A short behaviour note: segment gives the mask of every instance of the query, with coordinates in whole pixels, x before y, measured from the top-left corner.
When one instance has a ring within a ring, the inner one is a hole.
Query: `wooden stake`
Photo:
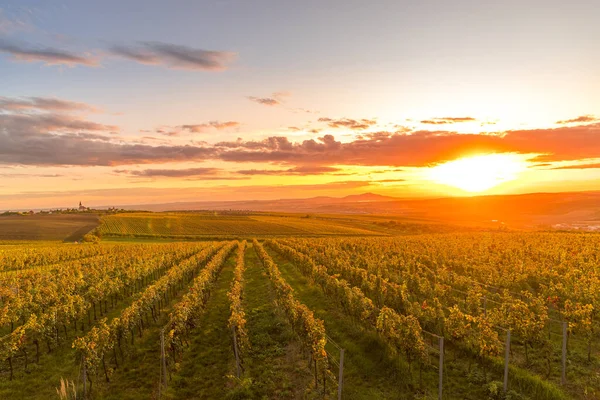
[[[562,325],[563,331],[562,352],[562,367],[561,384],[564,385],[566,384],[566,368],[567,346],[567,336],[568,332],[567,330],[568,326],[568,322],[563,322]]]
[[[505,358],[504,375],[504,379],[503,386],[504,392],[507,392],[508,382],[509,363],[510,349],[511,333],[510,329],[508,329],[506,338],[505,349]]]
[[[438,400],[442,400],[443,388],[443,377],[444,355],[444,338],[440,336],[439,341],[439,372],[438,393]]]
[[[340,357],[339,368],[338,389],[338,400],[341,400],[342,396],[343,384],[343,377],[344,359],[345,351],[344,349],[340,349]]]
[[[240,369],[240,361],[238,349],[236,331],[235,326],[232,326],[232,330],[234,346],[234,353],[236,360],[236,370],[237,378],[239,379],[241,374]]]

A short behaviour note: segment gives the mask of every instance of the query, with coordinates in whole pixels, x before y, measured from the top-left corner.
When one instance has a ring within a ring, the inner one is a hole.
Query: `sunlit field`
[[[600,236],[594,234],[477,232],[402,236],[305,238],[292,235],[250,240],[153,243],[98,243],[92,244],[8,243],[0,247],[1,312],[0,317],[0,398],[55,399],[57,387],[86,398],[124,399],[259,398],[274,394],[278,398],[338,398],[341,349],[344,349],[342,398],[438,398],[441,367],[443,399],[483,399],[503,392],[505,371],[510,398],[537,399],[597,398],[600,394],[600,351],[597,321],[599,271],[597,265]]]
[[[380,235],[381,233],[342,223],[314,218],[309,215],[303,216],[284,216],[250,215],[233,216],[214,214],[180,213],[133,213],[102,217],[97,233],[102,237],[173,238],[229,237],[276,236],[282,235],[287,236],[355,235]]]

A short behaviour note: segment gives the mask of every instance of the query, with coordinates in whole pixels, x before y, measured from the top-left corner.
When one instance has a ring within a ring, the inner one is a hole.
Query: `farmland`
[[[291,236],[329,236],[334,235],[349,236],[382,235],[378,232],[366,229],[347,223],[295,216],[243,215],[225,215],[190,213],[131,213],[103,217],[97,231],[100,236],[105,237],[167,238],[181,239],[254,237]]]
[[[0,216],[0,241],[15,240],[75,241],[80,240],[82,236],[95,228],[99,223],[99,216],[92,214],[63,214],[43,215],[38,214],[34,215],[26,215]]]
[[[600,308],[599,236],[592,234],[498,232],[438,234],[389,237],[353,235],[274,235],[257,239],[143,243],[62,244],[44,242],[0,245],[0,398],[55,399],[62,382],[80,398],[98,399],[291,398],[338,398],[340,368],[343,364],[342,399],[438,399],[441,376],[443,399],[503,399],[505,376],[509,399],[595,399],[600,397],[600,347],[597,312]],[[262,216],[254,222],[279,225],[280,216]],[[279,229],[315,231],[288,223]]]

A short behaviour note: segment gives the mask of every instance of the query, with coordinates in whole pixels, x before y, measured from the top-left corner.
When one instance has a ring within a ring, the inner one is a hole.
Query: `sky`
[[[347,195],[370,192],[403,198],[595,190],[600,188],[600,54],[600,28],[597,1],[512,0],[502,1],[356,1],[352,0],[290,1],[64,1],[0,0],[0,210],[53,207],[129,205],[183,201],[268,199]]]

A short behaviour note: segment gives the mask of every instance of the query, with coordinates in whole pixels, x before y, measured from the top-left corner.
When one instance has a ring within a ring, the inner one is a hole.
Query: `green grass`
[[[190,340],[190,347],[184,351],[183,358],[179,371],[172,375],[172,379],[169,383],[168,398],[185,399],[220,399],[230,390],[232,383],[226,376],[230,374],[233,361],[232,338],[227,325],[230,312],[230,306],[227,294],[232,281],[236,255],[232,255],[227,261],[211,292],[211,296],[206,306],[206,310],[197,321]],[[155,378],[158,379],[158,368]],[[160,366],[157,361],[156,366]]]
[[[246,393],[252,398],[260,399],[265,398],[290,399],[302,398],[307,389],[313,384],[313,377],[308,368],[308,354],[302,351],[294,333],[286,319],[276,307],[274,303],[276,296],[265,270],[257,257],[254,249],[250,244],[246,251],[246,270],[244,276],[244,283],[243,304],[246,314],[248,334],[251,348],[244,356],[245,373],[242,378],[251,378],[251,384]]]

